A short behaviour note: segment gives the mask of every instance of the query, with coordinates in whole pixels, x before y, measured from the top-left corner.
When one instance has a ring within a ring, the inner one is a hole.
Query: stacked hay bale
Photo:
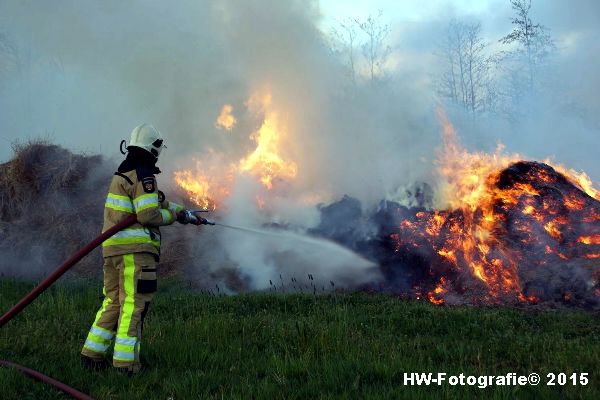
[[[80,155],[43,140],[37,140],[14,145],[14,158],[0,166],[0,275],[27,278],[37,278],[47,275],[72,254],[99,234],[102,227],[103,209],[107,189],[118,162],[107,162],[98,155]],[[179,229],[167,228],[159,271],[162,276],[175,274],[185,266],[193,262],[188,255],[186,235]],[[81,276],[100,276],[102,269],[101,249],[97,249],[75,266],[73,271]]]
[[[102,210],[107,182],[110,176],[110,170],[101,169],[103,162],[100,156],[76,155],[65,149],[41,140],[14,145],[14,158],[8,162],[0,165],[0,252],[3,256],[0,260],[0,271],[6,275],[34,277],[47,273],[92,238],[98,234],[102,221]],[[79,266],[79,270],[101,263],[99,252],[95,252],[93,256],[85,258]]]

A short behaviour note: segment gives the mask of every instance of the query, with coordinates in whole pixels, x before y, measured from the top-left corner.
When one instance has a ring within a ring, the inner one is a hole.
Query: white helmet
[[[154,157],[158,158],[162,149],[167,147],[163,143],[163,139],[160,132],[153,126],[149,124],[142,124],[133,129],[128,146],[133,146],[141,148],[151,153]]]

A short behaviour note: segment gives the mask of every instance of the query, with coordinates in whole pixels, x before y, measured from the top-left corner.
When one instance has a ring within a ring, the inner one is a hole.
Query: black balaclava
[[[121,173],[141,168],[150,170],[154,174],[159,174],[161,171],[156,165],[158,158],[157,158],[147,151],[141,148],[134,146],[128,146],[128,152],[126,158],[120,165],[117,171]]]

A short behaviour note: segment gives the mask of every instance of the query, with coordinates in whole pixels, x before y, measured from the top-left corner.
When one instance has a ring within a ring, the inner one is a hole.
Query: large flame
[[[519,279],[519,264],[526,255],[514,251],[514,247],[499,238],[505,222],[505,210],[517,208],[527,218],[510,222],[521,232],[524,246],[530,245],[541,238],[534,237],[533,221],[541,226],[552,240],[545,244],[545,252],[563,260],[581,257],[589,259],[598,257],[596,253],[564,254],[563,232],[568,228],[569,221],[557,211],[558,206],[550,204],[539,204],[540,192],[530,184],[517,182],[505,187],[499,184],[501,172],[523,158],[518,155],[505,155],[501,146],[492,154],[469,152],[459,144],[454,129],[441,109],[437,115],[443,127],[443,149],[439,152],[437,163],[441,184],[437,198],[438,206],[446,211],[422,212],[416,213],[416,221],[405,220],[400,223],[400,233],[393,235],[398,251],[404,245],[421,246],[425,240],[449,265],[452,272],[459,275],[465,272],[482,283],[488,293],[484,297],[492,301],[501,297],[512,297],[522,301],[537,302],[536,295],[525,295]],[[553,166],[556,171],[561,173],[574,185],[595,199],[599,199],[598,194],[587,175],[559,166]],[[565,197],[559,206],[584,214],[584,220],[597,221],[600,216],[585,214],[583,201],[578,197]],[[443,276],[437,286],[426,295],[435,305],[444,302],[444,296],[451,282]],[[536,171],[532,181],[550,182],[552,178],[541,169]],[[580,236],[577,241],[584,244],[596,244],[600,239],[598,235]]]
[[[493,154],[481,152],[470,153],[460,145],[456,134],[443,109],[438,109],[437,113],[438,119],[442,125],[443,149],[438,153],[437,164],[439,173],[443,179],[442,200],[447,202],[448,208],[459,208],[466,204],[476,208],[481,204],[480,198],[488,196],[487,181],[488,177],[515,162],[525,158],[519,154],[504,154],[504,146],[500,143]],[[585,172],[567,168],[560,164],[557,164],[546,158],[543,162],[551,166],[557,171],[569,178],[572,182],[590,196],[596,199],[600,199],[600,192],[594,188],[591,180]],[[521,188],[525,191],[530,188]]]
[[[229,196],[232,183],[234,179],[235,167],[224,162],[221,156],[213,152],[209,152],[203,160],[194,159],[195,163],[194,168],[184,170],[176,171],[174,175],[175,181],[188,195],[189,200],[195,204],[205,209],[214,210]]]
[[[438,249],[438,253],[452,262],[456,262],[457,252],[463,256],[473,275],[490,286],[492,295],[497,295],[499,291],[510,292],[521,292],[516,275],[518,266],[509,260],[508,265],[502,265],[501,258],[490,258],[490,233],[494,226],[495,220],[493,207],[496,191],[490,190],[489,177],[522,158],[518,155],[509,156],[502,154],[503,149],[500,144],[494,154],[478,153],[468,153],[458,142],[455,131],[442,110],[438,110],[438,116],[443,128],[443,149],[438,156],[438,170],[442,180],[442,201],[445,201],[450,209],[462,209],[464,220],[449,227],[455,235]],[[446,218],[436,213],[427,232],[433,236],[439,235],[442,224],[446,223]],[[474,219],[479,209],[482,217]]]
[[[254,150],[237,161],[227,161],[227,155],[211,151],[200,159],[195,161],[195,167],[175,172],[175,180],[178,185],[187,192],[190,200],[202,207],[212,209],[218,208],[229,195],[236,176],[246,174],[255,177],[267,190],[271,190],[279,181],[289,181],[296,177],[298,170],[297,164],[293,161],[284,158],[282,149],[288,138],[288,129],[281,114],[274,106],[271,93],[267,91],[261,91],[250,97],[245,104],[252,115],[257,115],[262,118],[262,123],[256,131],[249,135],[249,139],[255,144]],[[233,109],[231,105],[225,104],[214,125],[220,129],[232,130],[236,124],[237,120],[233,114]],[[261,209],[265,208],[266,200],[264,196],[257,196],[257,206]]]
[[[249,137],[256,143],[256,147],[254,151],[246,157],[240,160],[239,167],[242,172],[246,172],[259,177],[262,184],[268,189],[272,189],[273,185],[274,179],[278,178],[283,179],[292,179],[296,177],[297,173],[297,165],[292,161],[285,161],[280,154],[280,147],[281,141],[285,139],[286,133],[286,129],[280,118],[279,114],[272,109],[272,97],[270,93],[257,94],[250,98],[247,104],[250,109],[261,110],[264,112],[264,119],[260,128]]]

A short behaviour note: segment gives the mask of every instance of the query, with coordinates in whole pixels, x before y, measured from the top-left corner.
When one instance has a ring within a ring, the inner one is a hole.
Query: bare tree
[[[341,54],[345,57],[352,83],[356,84],[356,62],[357,62],[355,54],[357,35],[356,26],[355,28],[354,20],[347,19],[343,21],[338,21],[339,28],[335,27],[331,28],[331,36],[333,37],[334,41],[332,48],[336,53]]]
[[[331,50],[337,55],[342,57],[348,69],[352,84],[356,84],[357,78],[366,73],[371,83],[384,76],[383,69],[392,49],[385,43],[390,32],[390,26],[381,22],[383,14],[381,10],[375,16],[370,15],[365,19],[355,18],[337,22],[337,25],[330,30],[330,38]],[[356,51],[361,48],[361,52]]]
[[[539,67],[547,58],[550,53],[555,47],[554,43],[548,32],[548,29],[538,23],[534,24],[530,17],[531,6],[532,6],[531,0],[511,0],[511,7],[516,12],[516,16],[512,19],[513,31],[509,34],[499,40],[504,45],[518,44],[516,50],[505,53],[510,58],[525,61],[527,76],[526,84],[530,91],[534,86],[535,76]]]
[[[376,16],[369,15],[366,20],[354,19],[356,24],[366,36],[366,40],[362,45],[362,49],[368,65],[371,82],[374,82],[377,77],[383,75],[382,68],[390,54],[391,48],[385,44],[387,37],[390,32],[390,26],[381,22],[383,11],[379,10]]]
[[[493,106],[495,94],[492,83],[490,71],[492,63],[491,58],[486,55],[487,44],[482,40],[480,23],[465,23],[452,19],[447,28],[445,40],[440,47],[440,54],[444,62],[444,70],[440,79],[438,89],[439,95],[463,106],[474,114],[480,112],[488,110]]]

